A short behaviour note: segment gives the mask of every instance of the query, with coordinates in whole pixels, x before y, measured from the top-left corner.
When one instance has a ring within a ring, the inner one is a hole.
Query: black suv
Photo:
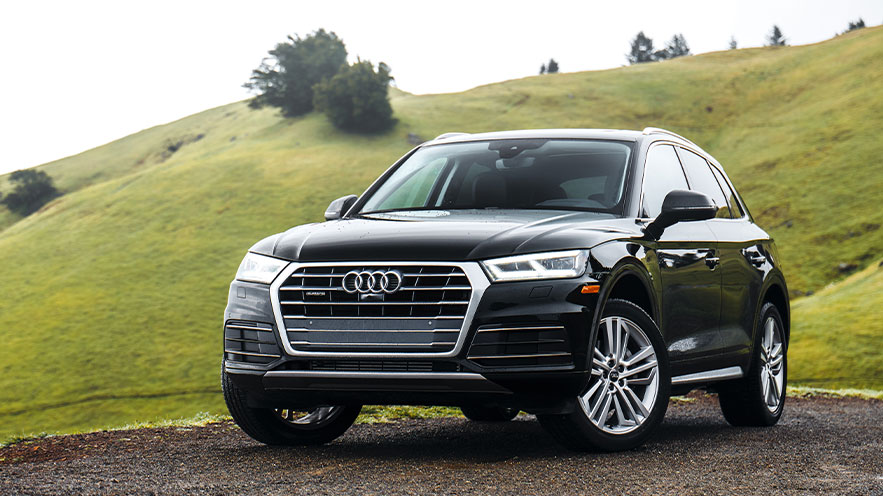
[[[341,435],[355,420],[363,404],[452,405],[473,421],[507,421],[523,410],[534,414],[551,435],[571,449],[623,450],[640,445],[663,419],[670,396],[701,387],[717,392],[725,419],[733,425],[772,425],[781,417],[785,395],[790,303],[777,252],[769,235],[757,226],[718,162],[691,141],[664,130],[649,127],[642,132],[606,130],[535,130],[477,134],[447,133],[410,151],[358,197],[352,195],[333,201],[325,213],[326,222],[299,226],[260,241],[248,251],[231,286],[224,321],[223,389],[232,418],[249,435],[265,444],[323,444]]]

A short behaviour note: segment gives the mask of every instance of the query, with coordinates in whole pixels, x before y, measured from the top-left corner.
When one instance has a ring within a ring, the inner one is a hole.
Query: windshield
[[[361,209],[362,214],[399,210],[464,209],[536,209],[581,210],[621,214],[631,147],[621,142],[594,140],[534,139],[514,139],[435,145],[419,149],[395,170],[371,195]]]

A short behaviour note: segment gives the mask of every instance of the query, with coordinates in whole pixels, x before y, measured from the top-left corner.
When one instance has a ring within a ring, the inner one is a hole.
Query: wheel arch
[[[589,341],[593,343],[596,337],[597,330],[606,302],[612,298],[621,298],[636,304],[646,312],[654,322],[659,323],[659,306],[656,300],[650,276],[639,259],[630,257],[621,260],[614,265],[604,279],[594,313]]]
[[[772,303],[778,310],[783,322],[786,342],[790,343],[790,302],[783,282],[776,278],[769,283],[764,291],[760,301],[760,309],[766,303]],[[757,319],[761,318],[759,314]],[[758,313],[761,313],[759,308]]]
[[[643,309],[658,325],[659,321],[658,305],[652,296],[654,293],[646,275],[643,275],[641,270],[631,264],[625,264],[622,268],[614,277],[610,283],[610,288],[604,299],[605,304],[608,299],[620,299],[632,302]]]

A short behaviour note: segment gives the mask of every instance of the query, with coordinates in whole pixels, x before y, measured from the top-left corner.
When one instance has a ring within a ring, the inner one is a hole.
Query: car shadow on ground
[[[352,460],[385,462],[405,459],[423,462],[440,461],[470,463],[491,463],[514,459],[548,459],[566,457],[593,457],[600,453],[575,453],[555,443],[533,416],[521,415],[516,421],[501,423],[472,422],[461,418],[414,420],[401,421],[388,424],[363,424],[355,426],[343,436],[329,445],[310,447],[271,447],[253,444],[236,448],[234,452],[250,459],[260,458],[275,462],[293,456],[302,455],[327,458],[342,461]],[[728,426],[721,417],[710,415],[701,417],[668,415],[647,443],[629,453],[657,453],[661,450],[672,452],[687,451],[700,444],[706,449],[714,449],[740,435],[740,430]]]

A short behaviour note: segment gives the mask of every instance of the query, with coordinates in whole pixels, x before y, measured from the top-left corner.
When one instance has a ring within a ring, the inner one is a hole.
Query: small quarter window
[[[673,147],[669,145],[659,145],[651,148],[647,156],[644,174],[643,208],[642,217],[654,218],[659,215],[664,198],[670,191],[678,189],[687,190],[688,186],[678,157]]]

